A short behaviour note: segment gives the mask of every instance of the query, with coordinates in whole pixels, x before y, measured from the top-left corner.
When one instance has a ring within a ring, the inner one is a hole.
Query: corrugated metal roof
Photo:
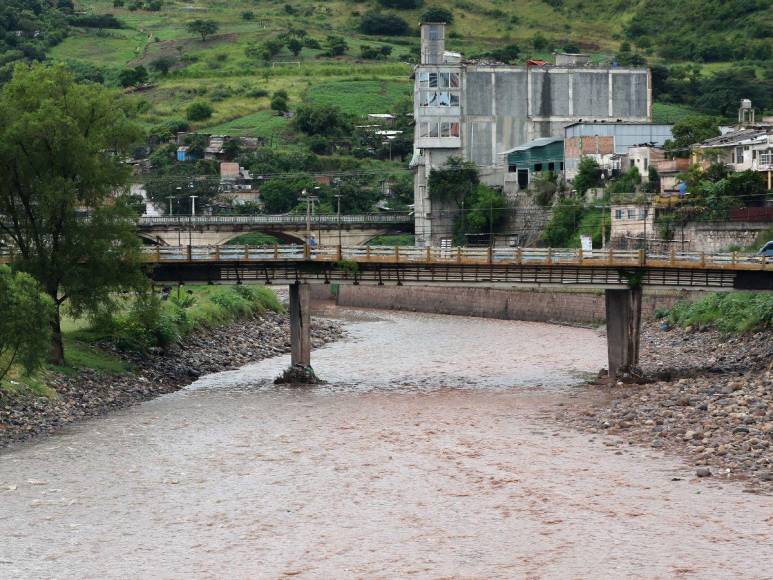
[[[533,148],[545,146],[557,142],[565,140],[559,137],[546,137],[544,138],[539,138],[516,147],[510,149],[498,154],[502,155],[506,155],[510,153],[521,151],[525,151]]]
[[[704,141],[699,144],[699,147],[706,148],[724,146],[730,146],[752,141],[761,138],[767,137],[768,131],[764,129],[745,129],[724,134]]]

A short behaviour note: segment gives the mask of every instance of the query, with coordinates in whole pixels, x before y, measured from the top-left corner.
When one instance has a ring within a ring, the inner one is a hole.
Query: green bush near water
[[[122,350],[142,352],[154,347],[167,347],[199,328],[212,328],[267,311],[281,312],[283,309],[276,296],[269,288],[248,286],[209,286],[205,287],[194,287],[178,297],[174,290],[168,301],[162,301],[156,294],[136,297],[125,310],[116,314],[103,315],[94,320],[93,327],[84,333],[92,340],[109,340]]]
[[[715,293],[697,302],[692,303],[679,301],[668,311],[655,314],[672,324],[684,327],[691,326],[695,328],[714,328],[725,333],[742,333],[773,329],[773,293],[739,292],[735,293]]]

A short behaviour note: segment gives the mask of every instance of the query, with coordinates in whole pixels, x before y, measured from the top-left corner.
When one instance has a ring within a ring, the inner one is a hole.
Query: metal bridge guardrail
[[[240,215],[226,216],[222,215],[206,216],[143,216],[138,219],[138,225],[142,227],[206,225],[288,225],[306,227],[306,215],[294,214],[270,215]],[[332,226],[347,225],[413,224],[413,217],[407,213],[391,213],[387,214],[369,214],[347,215],[327,214],[319,214],[311,216],[309,222],[312,226],[327,225]]]
[[[326,247],[313,249],[302,245],[246,246],[227,245],[223,246],[159,246],[144,249],[145,260],[150,263],[267,261],[299,261],[336,262],[346,260],[365,263],[418,264],[461,264],[478,265],[485,264],[531,266],[561,266],[651,268],[709,269],[720,270],[758,270],[773,271],[773,260],[754,254],[678,252],[645,254],[643,250],[593,250],[537,248],[455,248],[388,246]],[[10,263],[12,256],[8,249],[0,249],[0,263]]]
[[[455,248],[388,246],[326,247],[313,249],[302,245],[249,246],[228,245],[224,246],[159,246],[145,250],[148,263],[253,261],[300,261],[337,262],[345,260],[364,263],[421,264],[461,264],[478,265],[485,264],[531,266],[562,266],[643,268],[668,268],[734,270],[773,270],[773,261],[764,257],[750,254],[679,252],[645,254],[643,250],[594,250],[535,248]]]

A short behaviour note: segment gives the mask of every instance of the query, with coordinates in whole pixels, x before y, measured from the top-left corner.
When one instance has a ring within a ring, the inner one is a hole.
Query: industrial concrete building
[[[450,237],[455,217],[453,207],[442,207],[431,202],[426,180],[431,169],[442,167],[450,156],[457,156],[473,162],[479,167],[483,181],[491,185],[517,189],[517,181],[504,182],[507,171],[507,153],[514,148],[539,138],[552,137],[564,138],[564,126],[582,120],[648,122],[651,118],[652,95],[650,74],[647,68],[616,68],[592,66],[580,55],[562,55],[562,66],[518,66],[464,62],[460,54],[445,51],[445,25],[441,23],[424,23],[421,28],[421,61],[415,70],[414,111],[416,123],[412,164],[415,172],[414,186],[417,242],[422,243],[438,243]]]

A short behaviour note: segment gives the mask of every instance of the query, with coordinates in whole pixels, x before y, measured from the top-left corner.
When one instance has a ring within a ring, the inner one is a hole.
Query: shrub
[[[423,5],[423,0],[378,0],[378,3],[382,6],[386,8],[402,9],[407,10],[419,8]]]
[[[408,23],[399,16],[388,14],[384,14],[373,11],[369,11],[363,15],[358,29],[363,33],[370,35],[379,35],[398,36],[407,34],[409,30]]]
[[[690,326],[698,328],[713,328],[728,333],[741,333],[767,329],[773,327],[773,294],[761,292],[757,293],[749,292],[737,292],[735,293],[719,293],[713,294],[695,303],[679,302],[672,308],[667,317],[668,321],[673,324],[685,327]]]
[[[454,20],[453,13],[447,9],[439,7],[430,7],[421,15],[421,22],[442,22],[448,24],[452,24]]]
[[[214,111],[211,105],[205,101],[198,101],[191,104],[186,110],[186,116],[189,121],[201,121],[209,119],[213,115]]]

